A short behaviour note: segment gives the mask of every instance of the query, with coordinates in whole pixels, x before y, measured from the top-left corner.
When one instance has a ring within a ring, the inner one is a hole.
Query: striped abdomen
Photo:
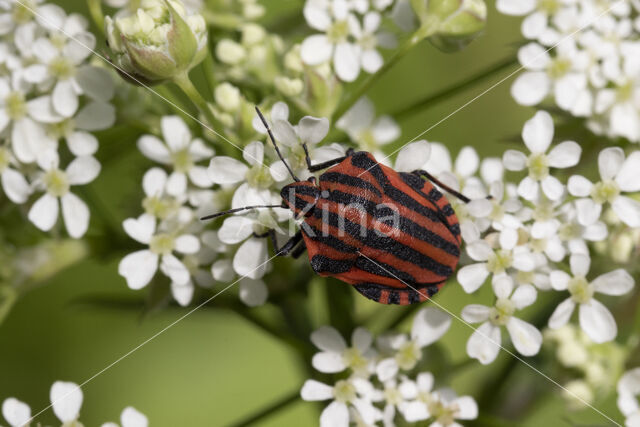
[[[312,215],[307,218],[302,228],[312,266],[317,273],[336,277],[355,286],[364,295],[379,302],[407,304],[427,299],[452,275],[460,255],[459,225],[446,199],[428,182],[410,174],[400,174],[389,168],[378,164],[369,153],[360,152],[353,155],[321,176],[319,185],[322,192]]]

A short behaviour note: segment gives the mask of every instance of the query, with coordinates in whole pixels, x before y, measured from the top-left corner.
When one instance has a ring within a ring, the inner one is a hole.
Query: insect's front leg
[[[339,157],[328,161],[313,165],[310,158],[308,148],[306,144],[307,143],[303,143],[303,147],[305,154],[305,158],[308,168],[309,172],[316,172],[328,168],[337,164],[341,162],[353,154],[354,150],[350,147],[347,151],[346,156]]]
[[[299,231],[279,248],[276,236],[275,230],[271,229],[266,232],[261,234],[253,233],[254,237],[263,238],[270,238],[275,252],[277,256],[288,256],[291,252],[302,239],[302,233]]]
[[[430,181],[435,184],[439,187],[451,194],[460,200],[465,203],[468,203],[472,200],[445,184],[426,171],[422,170],[416,170],[412,172],[412,173],[421,177],[426,177]]]

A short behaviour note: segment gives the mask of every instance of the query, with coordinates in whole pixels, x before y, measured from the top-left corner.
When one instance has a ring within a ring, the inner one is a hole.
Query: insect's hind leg
[[[469,203],[471,200],[466,196],[443,183],[432,175],[426,171],[422,170],[416,170],[412,172],[412,173],[422,177],[425,177],[442,189],[451,194],[460,200],[465,203]]]
[[[339,157],[325,162],[313,165],[311,161],[307,145],[303,142],[303,147],[305,154],[305,158],[309,172],[316,172],[328,168],[341,162],[353,154],[354,149],[350,148],[347,151],[346,156]]]
[[[302,233],[299,231],[279,248],[278,249],[278,244],[275,231],[271,229],[264,233],[260,234],[253,233],[254,237],[263,238],[270,238],[275,252],[277,256],[286,256],[290,254],[302,239]]]

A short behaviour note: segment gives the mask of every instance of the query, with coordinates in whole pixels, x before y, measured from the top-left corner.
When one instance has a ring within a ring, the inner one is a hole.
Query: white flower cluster
[[[57,381],[52,386],[50,392],[50,399],[53,411],[57,418],[61,421],[63,426],[83,426],[79,421],[80,411],[83,401],[83,394],[81,389],[76,383]],[[2,407],[2,415],[10,427],[24,427],[30,425],[32,414],[31,408],[25,403],[15,398],[11,397],[4,400]],[[120,421],[122,427],[148,427],[148,418],[134,408],[129,406],[122,411]],[[118,427],[118,424],[113,422],[102,423],[102,427]]]
[[[560,365],[572,373],[571,379],[564,383],[565,393],[563,394],[571,407],[582,408],[585,403],[593,404],[597,399],[608,395],[615,385],[615,380],[619,377],[624,365],[627,354],[623,346],[614,341],[601,344],[595,343],[582,331],[576,326],[569,324],[556,329],[546,329],[543,334],[545,341],[545,345],[553,349],[555,359],[559,361]]]
[[[353,1],[345,0],[307,0],[304,7],[304,16],[309,26],[323,33],[309,36],[302,43],[300,53],[303,63],[310,65],[319,65],[324,63],[331,62],[335,73],[342,81],[351,82],[359,76],[361,69],[370,74],[379,70],[383,64],[383,58],[378,50],[380,47],[389,48],[395,46],[395,40],[390,33],[384,32],[381,28],[384,13],[389,10],[394,0],[357,0]]]
[[[138,146],[144,155],[165,168],[155,167],[146,172],[142,183],[145,197],[142,203],[145,212],[137,218],[128,218],[123,225],[128,235],[148,248],[127,255],[120,263],[119,271],[132,289],[140,289],[149,284],[158,269],[170,279],[173,298],[182,305],[188,305],[193,297],[195,283],[209,289],[216,281],[229,283],[240,275],[239,294],[242,301],[251,306],[264,304],[269,292],[262,278],[270,269],[269,240],[263,237],[267,229],[275,229],[281,237],[289,231],[281,224],[292,217],[288,209],[274,208],[251,211],[228,216],[216,230],[209,229],[198,217],[224,210],[256,205],[281,205],[280,188],[290,177],[283,162],[278,159],[271,145],[266,146],[260,141],[254,140],[244,147],[241,160],[225,155],[215,155],[202,139],[194,138],[186,124],[177,116],[166,116],[161,119],[162,139],[146,134],[139,139]],[[276,103],[268,114],[274,134],[284,156],[297,175],[302,178],[309,176],[302,143],[306,142],[314,163],[333,159],[345,155],[345,149],[339,143],[317,146],[329,132],[328,119],[304,116],[295,127],[289,121],[289,110],[285,103]],[[253,137],[264,137],[266,130],[256,116],[252,127]],[[233,87],[224,82],[225,90]]]
[[[105,69],[89,65],[88,59],[95,44],[95,37],[89,32],[87,20],[79,14],[67,15],[60,6],[31,1],[24,4],[17,2],[0,2],[1,19],[0,32],[0,174],[4,195],[15,204],[31,204],[27,218],[42,231],[50,231],[57,222],[61,205],[63,219],[69,236],[78,238],[84,235],[88,227],[90,213],[85,203],[70,190],[72,186],[84,185],[94,180],[100,171],[100,165],[94,156],[98,148],[98,140],[89,132],[109,128],[115,122],[115,110],[109,103],[114,94],[114,86],[109,73]]]
[[[617,269],[590,279],[590,242],[607,243],[610,228],[619,227],[631,234],[631,227],[640,227],[640,202],[634,198],[640,190],[640,151],[635,151],[626,156],[622,149],[615,147],[602,149],[598,158],[601,181],[595,184],[580,175],[569,176],[567,186],[555,171],[579,165],[581,147],[574,141],[561,142],[550,149],[554,133],[553,120],[548,113],[541,111],[524,124],[522,136],[529,153],[511,150],[505,152],[502,160],[490,158],[481,162],[472,147],[463,148],[453,168],[448,150],[442,144],[421,142],[409,144],[400,151],[395,165],[398,170],[422,169],[430,171],[444,182],[473,199],[467,204],[454,201],[453,205],[459,217],[466,252],[472,262],[458,269],[457,279],[467,293],[474,293],[490,278],[496,300],[492,307],[475,304],[465,307],[461,315],[466,322],[481,324],[468,342],[467,353],[486,365],[496,359],[500,346],[502,325],[506,328],[517,351],[526,357],[537,354],[542,343],[542,335],[537,328],[517,318],[517,312],[535,303],[538,291],[568,293],[567,298],[561,302],[549,320],[550,328],[560,328],[569,321],[575,308],[579,307],[579,322],[585,333],[597,344],[613,340],[617,333],[616,323],[610,311],[596,299],[597,294],[621,296],[628,293],[634,287],[634,280],[625,269]],[[505,180],[505,169],[526,174],[517,185]],[[608,219],[614,218],[613,222],[605,223],[604,205]],[[568,260],[570,274],[563,270]]]
[[[627,372],[623,375],[618,383],[617,389],[618,393],[618,406],[620,410],[626,418],[625,427],[640,427],[640,404],[637,397],[640,396],[640,368],[636,368]]]
[[[370,426],[382,421],[385,426],[393,426],[400,416],[408,422],[431,421],[431,426],[459,426],[458,420],[468,420],[477,418],[479,408],[471,396],[458,396],[450,387],[434,388],[436,378],[429,372],[415,372],[415,368],[422,359],[422,349],[440,339],[448,330],[451,320],[447,314],[435,308],[421,309],[415,316],[410,336],[400,334],[380,336],[375,341],[370,332],[363,328],[353,330],[350,347],[336,330],[330,327],[323,327],[311,334],[311,340],[321,351],[313,356],[312,363],[315,369],[326,374],[344,373],[348,375],[331,386],[312,379],[305,382],[300,395],[306,401],[331,401],[320,416],[320,427],[345,427],[353,423]]]
[[[518,56],[521,64],[526,70],[517,78],[512,87],[512,95],[519,104],[529,106],[538,105],[547,98],[552,98],[558,107],[575,116],[587,118],[588,127],[595,132],[614,138],[622,137],[634,142],[640,142],[640,22],[637,17],[640,10],[640,4],[634,1],[616,0],[601,1],[597,0],[497,0],[497,7],[502,13],[525,17],[522,23],[522,34],[531,41],[519,49]]]

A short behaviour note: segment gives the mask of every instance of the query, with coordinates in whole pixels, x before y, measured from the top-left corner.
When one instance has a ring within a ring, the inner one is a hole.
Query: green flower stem
[[[298,402],[300,397],[300,391],[301,387],[298,388],[273,403],[269,406],[246,418],[229,425],[233,427],[241,427],[253,425],[258,421],[263,419],[285,408],[294,403]]]
[[[459,82],[430,95],[398,111],[390,113],[396,120],[401,121],[412,115],[441,101],[448,99],[457,94],[462,92],[494,74],[518,64],[517,57],[513,56],[504,59]]]
[[[87,0],[87,5],[91,16],[95,24],[98,28],[100,33],[103,34],[104,32],[104,17],[102,9],[101,0]]]
[[[0,285],[0,325],[3,323],[6,317],[11,310],[13,306],[17,299],[17,294],[16,290],[12,287],[8,285]]]
[[[186,72],[175,77],[173,81],[190,99],[196,106],[200,112],[206,119],[208,121],[208,125],[212,127],[215,132],[220,133],[221,125],[215,117],[210,105],[204,98],[193,84]]]
[[[208,84],[210,92],[213,93],[218,83],[215,74],[215,65],[212,54],[210,52],[205,58],[202,64],[202,69]]]
[[[331,121],[335,122],[359,100],[367,91],[403,57],[424,39],[432,35],[437,31],[438,21],[436,20],[425,23],[417,30],[397,49],[391,57],[387,59],[382,67],[374,74],[370,76],[353,92],[340,104],[332,116]]]

